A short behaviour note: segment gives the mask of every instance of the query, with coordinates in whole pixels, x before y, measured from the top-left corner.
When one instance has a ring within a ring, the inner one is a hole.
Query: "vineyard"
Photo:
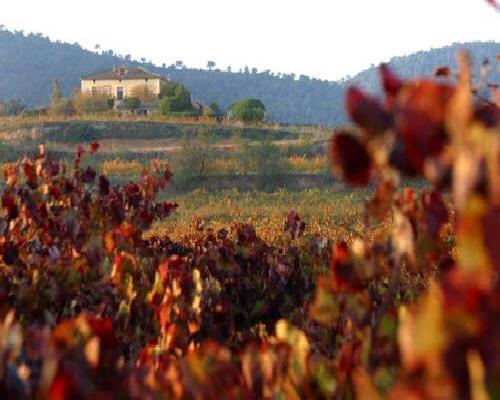
[[[120,167],[109,164],[96,172],[95,163],[102,149],[98,140],[76,148],[74,159],[60,160],[41,143],[37,155],[5,164],[0,216],[0,398],[103,399],[115,398],[256,399],[300,398],[483,399],[500,397],[500,246],[500,113],[498,103],[478,95],[478,88],[472,86],[468,57],[461,53],[456,80],[445,66],[436,70],[437,79],[401,80],[386,65],[379,69],[385,96],[381,101],[352,86],[346,94],[346,109],[358,131],[336,131],[328,143],[327,156],[314,155],[312,167],[319,171],[326,162],[337,179],[355,188],[351,191],[317,190],[271,194],[226,193],[220,197],[202,191],[170,200],[163,195],[173,176],[169,163],[155,160],[133,164],[136,180],[120,186],[103,175],[107,170]],[[409,178],[428,182],[412,188],[401,186]],[[291,154],[290,165],[302,165],[301,157]]]
[[[332,131],[318,127],[258,125],[243,126],[225,121],[208,123],[174,122],[167,120],[146,120],[142,117],[127,117],[104,120],[101,115],[89,120],[80,116],[66,119],[47,117],[33,118],[21,116],[10,118],[0,118],[0,164],[12,163],[26,154],[36,153],[39,145],[43,144],[53,157],[70,164],[74,153],[81,146],[86,146],[97,140],[100,145],[99,153],[86,162],[99,174],[103,174],[112,181],[126,182],[140,178],[142,171],[154,161],[168,162],[175,174],[167,193],[188,192],[194,189],[205,189],[210,190],[239,188],[243,190],[275,190],[279,188],[317,188],[333,182],[324,150]]]

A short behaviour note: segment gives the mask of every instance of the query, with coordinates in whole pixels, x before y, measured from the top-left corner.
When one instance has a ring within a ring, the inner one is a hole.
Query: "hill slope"
[[[54,42],[40,35],[33,34],[25,35],[19,32],[14,33],[6,30],[0,30],[0,98],[7,99],[18,98],[31,107],[48,104],[50,97],[52,79],[58,78],[64,95],[69,95],[79,85],[79,76],[117,65],[138,65],[168,76],[185,84],[194,96],[208,103],[216,102],[226,109],[232,101],[247,97],[259,98],[266,104],[269,120],[292,123],[307,123],[325,125],[338,125],[346,122],[343,106],[344,85],[355,81],[371,89],[376,90],[377,74],[373,68],[359,74],[352,79],[341,82],[323,81],[302,76],[297,80],[292,75],[277,76],[269,72],[255,73],[248,72],[234,73],[185,68],[179,69],[174,67],[160,68],[148,63],[141,63],[106,52],[99,54],[83,49],[77,44]],[[453,59],[457,45],[423,52],[409,56],[395,58],[390,62],[405,76],[432,72],[435,66],[449,64]],[[470,43],[468,47],[481,58],[486,55],[493,59],[499,52],[499,43]]]
[[[489,79],[490,82],[500,83],[500,63],[496,61],[496,56],[500,54],[500,43],[496,42],[474,42],[472,43],[457,43],[441,48],[418,52],[410,55],[404,56],[394,57],[388,62],[394,70],[403,77],[410,78],[417,76],[432,75],[435,68],[442,66],[448,66],[454,71],[456,71],[456,58],[457,52],[465,48],[471,56],[474,68],[474,72],[477,78],[479,67],[486,57],[494,64]],[[377,67],[371,67],[346,80],[344,84],[356,84],[374,93],[381,91]]]

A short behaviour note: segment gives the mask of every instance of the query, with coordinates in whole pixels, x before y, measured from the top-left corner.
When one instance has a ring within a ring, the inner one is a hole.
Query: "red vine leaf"
[[[365,146],[361,143],[359,139],[352,135],[342,132],[334,135],[330,143],[330,156],[333,170],[339,178],[354,186],[365,186],[369,182],[372,171],[372,159]]]
[[[357,88],[353,86],[348,89],[346,96],[346,109],[349,116],[368,136],[376,136],[384,133],[391,125],[391,120],[389,115],[377,99],[367,95]]]

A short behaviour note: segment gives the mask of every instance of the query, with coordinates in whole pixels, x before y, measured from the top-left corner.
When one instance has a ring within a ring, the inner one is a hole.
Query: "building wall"
[[[128,97],[132,95],[134,88],[139,88],[147,86],[149,92],[155,95],[159,95],[162,81],[159,79],[147,79],[149,80],[141,79],[132,80],[126,79],[128,80],[81,80],[81,92],[90,95],[92,94],[92,88],[96,88],[98,93],[104,94],[117,98],[117,88],[122,87],[124,91],[124,97]]]

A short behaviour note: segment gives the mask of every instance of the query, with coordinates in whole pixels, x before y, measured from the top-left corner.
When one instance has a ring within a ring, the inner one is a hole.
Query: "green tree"
[[[115,105],[115,99],[113,98],[110,98],[106,99],[106,109],[109,110],[113,110]]]
[[[217,64],[213,61],[208,61],[207,64],[207,68],[211,71],[216,65]]]
[[[260,100],[256,99],[244,99],[239,101],[232,103],[229,108],[229,114],[230,118],[247,123],[254,122],[252,123],[263,121],[265,117],[265,112],[266,110],[264,104]]]
[[[263,190],[275,189],[282,182],[282,178],[286,170],[286,164],[282,152],[270,139],[259,140],[256,144],[251,144],[246,141],[241,147],[239,157],[240,165],[239,170],[245,175],[251,173],[255,174],[257,187],[258,189]]]
[[[203,112],[204,116],[211,118],[217,119],[222,117],[224,113],[222,111],[217,103],[213,102],[208,107],[204,107]]]
[[[50,107],[50,112],[55,115],[64,116],[69,116],[75,114],[75,104],[72,98],[63,98],[61,92],[60,86],[58,80],[54,78],[52,86],[51,102]]]
[[[160,105],[160,111],[162,115],[168,115],[172,113],[181,112],[192,111],[193,107],[191,101],[191,94],[182,84],[178,83],[174,87],[167,85],[164,86],[163,96]],[[172,93],[172,88],[173,90],[173,96]]]
[[[171,97],[175,96],[175,90],[178,84],[177,82],[168,81],[163,83],[160,89],[160,93],[159,95],[160,99],[164,98],[165,97]]]
[[[193,179],[199,178],[207,175],[209,162],[214,157],[215,153],[212,145],[215,139],[214,136],[205,130],[201,129],[195,137],[184,135],[181,141],[181,150],[177,153],[174,166],[176,171],[175,177],[177,184],[186,185]]]
[[[56,106],[61,102],[62,98],[60,87],[58,80],[54,78],[52,86],[51,104],[51,108],[55,107]]]
[[[191,96],[190,92],[181,84],[180,84],[176,87],[175,92],[175,97],[177,100],[177,104],[178,110],[175,111],[185,111],[190,110],[192,109]]]
[[[127,110],[134,111],[141,107],[141,100],[137,97],[126,97],[124,100],[124,105]]]

